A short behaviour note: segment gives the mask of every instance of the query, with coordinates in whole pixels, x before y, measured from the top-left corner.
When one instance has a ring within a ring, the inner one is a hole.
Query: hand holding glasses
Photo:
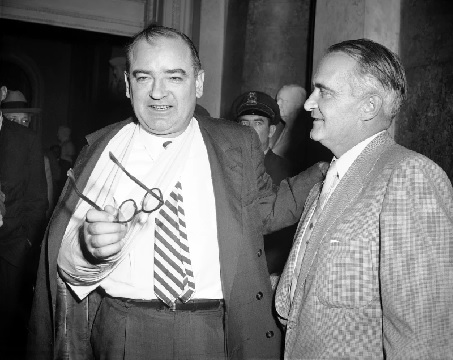
[[[109,157],[127,176],[139,186],[146,191],[146,193],[142,201],[142,206],[140,210],[133,199],[128,199],[122,202],[118,209],[118,214],[114,222],[117,223],[129,223],[138,213],[143,212],[149,214],[159,209],[164,204],[163,197],[161,190],[157,188],[150,189],[147,187],[139,180],[127,171],[111,152],[109,152]],[[99,211],[103,211],[103,209],[85,195],[77,188],[73,170],[69,168],[67,174],[72,185],[75,191],[80,198],[85,201],[97,210]]]

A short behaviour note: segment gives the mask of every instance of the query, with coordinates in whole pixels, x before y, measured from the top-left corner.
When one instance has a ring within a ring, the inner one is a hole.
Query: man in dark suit
[[[453,251],[453,188],[445,172],[436,164],[424,156],[396,144],[387,131],[406,96],[407,86],[404,70],[397,55],[383,46],[368,39],[357,39],[332,45],[322,59],[313,79],[314,89],[304,106],[314,119],[310,137],[333,151],[334,157],[323,185],[317,184],[310,192],[291,252],[277,288],[276,308],[286,326],[285,359],[453,359]]]
[[[290,162],[282,157],[274,153],[270,147],[270,140],[275,132],[276,127],[280,120],[280,115],[279,108],[275,100],[267,94],[259,91],[249,91],[238,96],[233,103],[233,111],[235,121],[245,126],[249,126],[255,130],[261,143],[261,147],[265,155],[264,162],[265,170],[271,177],[276,186],[284,179],[293,175]]]
[[[0,323],[0,355],[4,358],[20,359],[25,345],[25,330],[31,298],[31,287],[27,280],[26,263],[33,248],[39,246],[45,219],[45,212],[47,208],[47,190],[42,149],[38,136],[33,131],[3,117],[0,120],[0,178],[1,190],[4,194],[5,215],[3,219],[3,224],[0,228]],[[19,102],[2,103],[1,112],[25,112],[29,111],[25,103]]]
[[[126,78],[127,90],[136,118],[112,125],[87,137],[88,143],[76,162],[73,181],[68,186],[55,210],[43,248],[30,327],[29,348],[31,358],[67,357],[71,359],[145,359],[280,358],[280,334],[272,316],[272,292],[266,268],[262,236],[265,227],[269,231],[291,224],[302,212],[300,199],[305,198],[311,185],[319,181],[322,175],[317,166],[280,186],[278,198],[272,190],[272,184],[263,167],[263,155],[255,131],[231,122],[193,115],[196,101],[203,93],[204,74],[195,47],[185,35],[173,29],[152,25],[133,38],[129,46]]]
[[[283,180],[294,175],[291,167],[291,163],[286,159],[274,153],[270,146],[270,140],[275,132],[276,127],[280,120],[280,113],[278,104],[272,97],[265,93],[257,91],[249,91],[238,96],[233,103],[233,107],[232,112],[235,116],[235,120],[243,125],[253,128],[257,133],[261,143],[261,148],[265,155],[264,160],[264,166],[266,171],[272,179],[274,184],[277,185]],[[269,234],[264,237],[264,243],[268,269],[273,287],[275,287],[279,276],[282,271],[290,250],[296,228],[296,224],[291,226]]]

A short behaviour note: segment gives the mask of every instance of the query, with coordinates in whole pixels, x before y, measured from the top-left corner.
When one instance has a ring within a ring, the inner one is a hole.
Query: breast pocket
[[[351,240],[343,241],[332,239],[326,247],[319,259],[319,264],[317,272],[317,295],[320,302],[326,306],[335,307],[353,308],[364,307],[372,301],[373,297],[373,292],[376,276],[373,272],[375,262],[373,258],[373,242],[359,238]]]

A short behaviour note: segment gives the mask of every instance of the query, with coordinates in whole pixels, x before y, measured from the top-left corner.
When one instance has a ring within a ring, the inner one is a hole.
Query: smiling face
[[[130,98],[136,117],[145,130],[156,135],[164,137],[174,137],[182,133],[187,127],[193,115],[196,99],[201,97],[203,93],[204,72],[201,70],[195,75],[190,49],[187,44],[179,38],[173,38],[159,37],[149,42],[142,40],[135,45],[131,55],[130,62],[129,76],[126,76],[126,95]]]
[[[269,147],[269,141],[275,132],[277,126],[273,125],[269,125],[270,119],[266,117],[258,115],[243,115],[238,118],[239,123],[246,126],[252,127],[257,133],[260,140],[263,152],[267,151]]]
[[[353,87],[355,76],[353,72],[356,62],[354,59],[343,53],[336,52],[328,55],[323,58],[313,79],[314,89],[312,93],[305,103],[305,110],[310,111],[313,119],[313,127],[311,131],[310,136],[313,140],[318,141],[328,148],[338,157],[357,144],[356,138],[357,134],[360,130],[360,114],[361,98],[354,96]]]

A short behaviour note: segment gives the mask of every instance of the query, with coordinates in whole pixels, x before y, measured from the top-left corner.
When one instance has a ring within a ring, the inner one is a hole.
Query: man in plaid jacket
[[[308,197],[291,252],[277,289],[276,309],[286,327],[285,359],[369,359],[453,359],[453,190],[450,181],[440,167],[422,155],[396,144],[387,132],[406,95],[406,78],[398,57],[380,44],[364,39],[344,42],[331,46],[322,60],[314,77],[314,91],[304,105],[314,119],[310,137],[328,147],[335,155],[324,184],[315,185]]]

